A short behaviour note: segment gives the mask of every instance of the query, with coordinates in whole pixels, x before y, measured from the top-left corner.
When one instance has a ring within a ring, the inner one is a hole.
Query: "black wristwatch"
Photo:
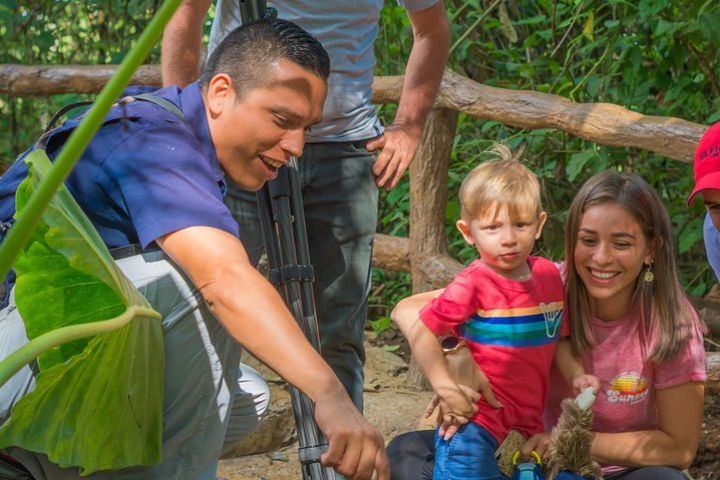
[[[447,335],[439,339],[444,355],[450,355],[456,353],[463,348],[467,348],[467,344],[463,338],[452,335]]]

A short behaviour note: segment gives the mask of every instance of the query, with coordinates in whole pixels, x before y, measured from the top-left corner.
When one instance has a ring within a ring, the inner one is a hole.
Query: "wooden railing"
[[[377,234],[373,258],[374,266],[397,271],[411,271],[414,292],[445,286],[462,267],[448,255],[444,230],[448,177],[448,164],[459,111],[477,118],[497,121],[511,126],[529,129],[552,128],[601,144],[645,149],[684,162],[690,162],[699,139],[706,127],[702,125],[673,117],[647,116],[616,105],[604,103],[580,104],[555,95],[530,91],[503,89],[482,85],[448,70],[444,76],[437,100],[426,125],[423,141],[410,168],[410,239]],[[45,96],[63,93],[93,93],[99,91],[115,71],[115,66],[38,66],[0,65],[0,94],[15,96]],[[402,76],[375,78],[373,100],[377,103],[397,103],[402,87]],[[158,66],[147,65],[138,70],[132,83],[136,85],[160,85],[160,74]]]

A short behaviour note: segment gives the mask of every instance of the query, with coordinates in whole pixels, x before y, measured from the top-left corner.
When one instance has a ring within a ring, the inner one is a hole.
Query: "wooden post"
[[[452,148],[457,122],[458,111],[446,109],[433,109],[429,114],[421,145],[410,167],[410,215],[409,242],[411,269],[413,284],[413,294],[433,289],[432,279],[428,277],[422,267],[427,258],[439,255],[447,255],[447,241],[444,230],[446,205],[447,200],[449,160]]]
[[[432,279],[424,267],[438,257],[447,257],[447,240],[444,232],[449,163],[457,122],[458,112],[450,109],[433,109],[429,114],[421,144],[410,167],[410,216],[409,243],[411,270],[413,285],[413,294],[435,289]],[[421,388],[429,387],[422,373],[413,359],[408,374],[408,383]]]

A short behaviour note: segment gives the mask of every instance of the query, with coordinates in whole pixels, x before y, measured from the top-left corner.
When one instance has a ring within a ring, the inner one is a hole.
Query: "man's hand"
[[[178,230],[158,239],[157,242],[169,256],[183,268],[203,295],[204,300],[230,335],[263,362],[310,397],[316,404],[315,414],[318,425],[329,440],[329,450],[322,457],[323,463],[334,467],[351,479],[370,479],[376,470],[378,480],[389,480],[389,467],[382,437],[362,416],[352,403],[341,383],[305,337],[274,287],[252,266],[242,245],[235,235],[212,227],[196,226]],[[262,321],[254,321],[258,316],[258,312],[262,312]]]
[[[404,125],[393,125],[385,129],[383,135],[367,142],[366,147],[369,151],[381,150],[372,168],[378,187],[385,187],[388,191],[396,186],[415,155],[422,135],[422,129],[418,127],[412,127]]]
[[[402,92],[393,124],[385,130],[384,135],[365,144],[368,150],[382,149],[372,169],[377,179],[377,185],[390,190],[397,185],[414,156],[421,138],[426,119],[437,93],[448,58],[451,35],[450,25],[445,10],[444,1],[439,1],[431,6],[423,9],[408,12],[413,34],[413,45],[405,71]]]
[[[318,425],[328,439],[329,447],[327,452],[323,454],[321,460],[323,465],[332,467],[348,479],[369,480],[373,477],[373,472],[377,472],[377,480],[389,480],[389,462],[385,451],[383,438],[379,432],[361,415],[345,392],[341,390],[318,397],[315,406],[315,415]]]

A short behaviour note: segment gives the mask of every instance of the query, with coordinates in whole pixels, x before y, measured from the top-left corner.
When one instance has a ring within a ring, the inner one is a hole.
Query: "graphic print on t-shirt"
[[[649,392],[647,379],[641,375],[635,372],[623,372],[613,378],[610,384],[610,388],[606,393],[608,398],[608,402],[613,403],[621,403],[634,404],[642,401],[648,396]]]
[[[562,302],[555,302],[548,304],[540,301],[540,307],[543,313],[545,324],[545,333],[548,338],[555,338],[561,322],[563,310],[562,306]]]

